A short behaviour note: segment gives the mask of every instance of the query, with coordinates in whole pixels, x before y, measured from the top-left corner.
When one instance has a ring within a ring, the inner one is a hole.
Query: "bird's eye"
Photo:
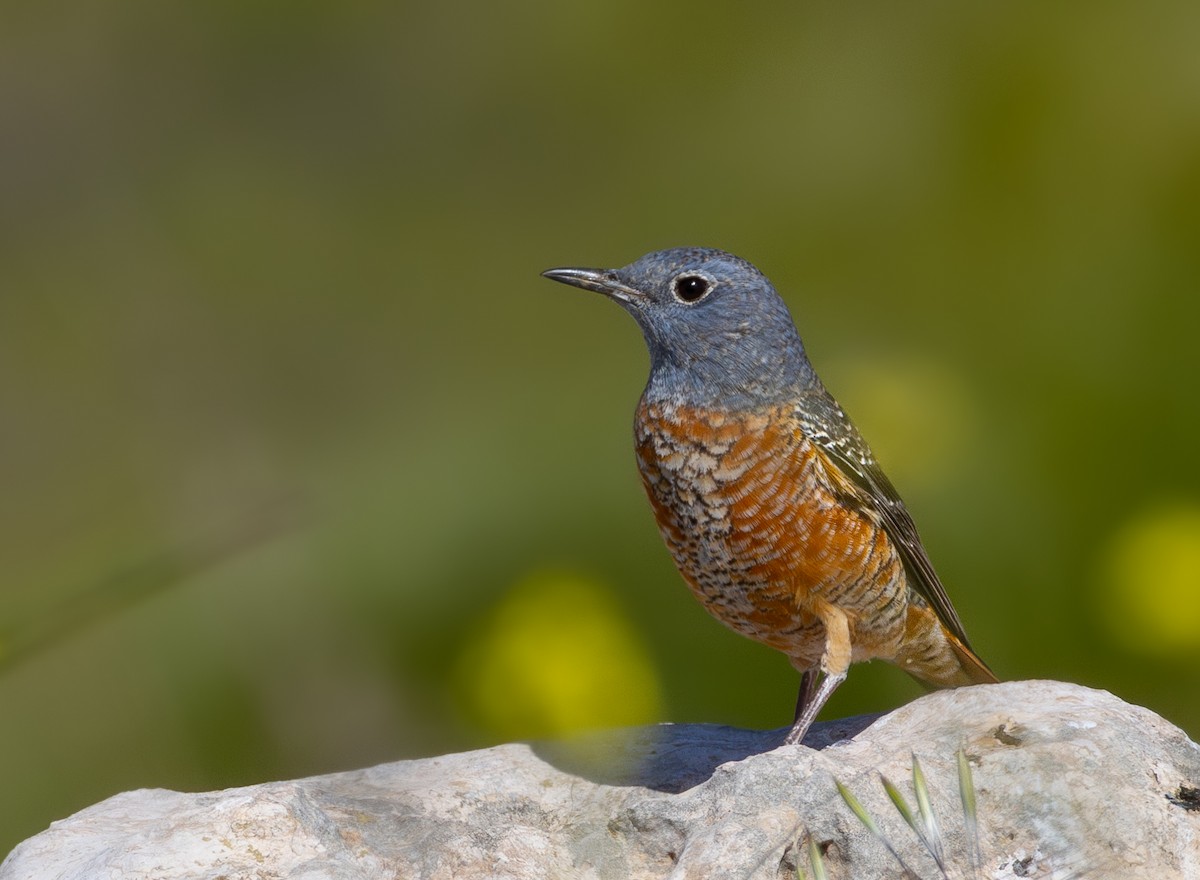
[[[688,274],[677,277],[673,283],[673,291],[677,299],[685,303],[694,303],[704,298],[713,288],[713,282],[704,276]]]

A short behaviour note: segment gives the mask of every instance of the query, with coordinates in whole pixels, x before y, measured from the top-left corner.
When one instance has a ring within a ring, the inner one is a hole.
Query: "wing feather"
[[[825,454],[850,483],[850,501],[878,518],[899,553],[913,589],[927,601],[948,631],[974,655],[963,626],[924,548],[914,523],[897,491],[877,463],[869,447],[837,403],[823,388],[818,386],[807,393],[797,413],[805,433]]]

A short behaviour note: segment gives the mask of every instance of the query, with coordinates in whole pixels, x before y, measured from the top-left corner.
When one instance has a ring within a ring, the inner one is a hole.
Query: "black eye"
[[[673,283],[674,294],[681,301],[687,303],[694,303],[706,296],[711,291],[713,284],[709,279],[699,275],[682,275],[675,279]]]

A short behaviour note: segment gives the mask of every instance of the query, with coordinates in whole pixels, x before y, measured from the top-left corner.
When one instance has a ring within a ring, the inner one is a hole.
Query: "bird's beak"
[[[620,282],[613,270],[577,268],[555,268],[542,272],[544,277],[569,285],[603,294],[624,303],[632,303],[646,298],[645,294]]]

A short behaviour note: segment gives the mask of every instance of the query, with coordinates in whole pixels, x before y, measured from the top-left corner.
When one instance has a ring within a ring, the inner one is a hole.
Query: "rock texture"
[[[945,841],[949,877],[1200,878],[1200,750],[1182,732],[1148,710],[1131,706],[1105,692],[1052,682],[1018,682],[932,693],[879,719],[863,718],[815,726],[806,746],[779,746],[783,732],[755,732],[705,725],[672,725],[607,732],[564,743],[511,744],[480,751],[390,764],[355,772],[200,794],[152,790],[121,794],[62,821],[17,847],[0,867],[0,880],[126,878],[305,878],[419,878],[467,880],[474,878],[795,878],[797,860],[808,873],[807,834],[820,846],[829,878],[894,878],[904,876],[895,859],[849,810],[834,786],[837,778],[859,797],[916,877],[943,877],[886,797],[878,776],[888,776],[912,803],[911,756],[919,757]],[[957,780],[956,752],[967,754],[977,792],[982,866],[972,873]]]

